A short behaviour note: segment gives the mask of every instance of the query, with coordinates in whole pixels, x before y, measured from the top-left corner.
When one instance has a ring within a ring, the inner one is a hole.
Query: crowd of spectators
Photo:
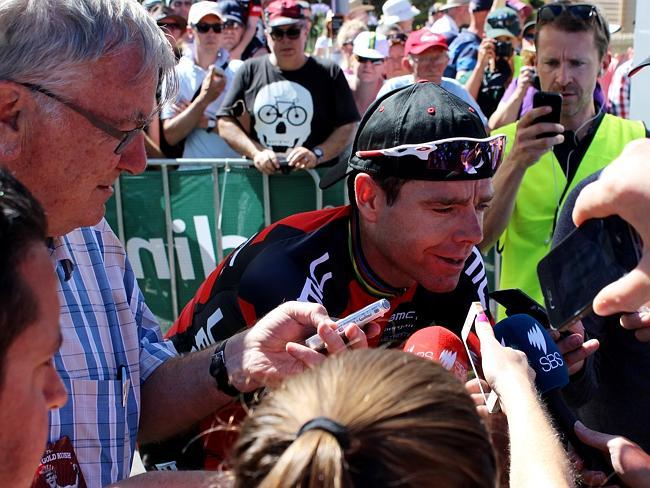
[[[543,299],[535,273],[539,261],[578,223],[619,212],[648,240],[647,127],[629,119],[630,53],[612,55],[608,21],[593,4],[512,0],[446,0],[422,12],[407,0],[386,0],[379,11],[362,0],[352,0],[344,14],[301,0],[76,0],[5,0],[0,12],[0,256],[0,405],[4,413],[0,438],[7,454],[0,463],[1,486],[429,486],[603,486],[607,479],[632,488],[648,486],[650,462],[646,417],[650,392],[644,373],[650,367],[647,254],[630,276],[600,293],[592,313],[550,337],[571,380],[564,391],[569,407],[579,414],[574,433],[585,443],[605,452],[606,463],[588,466],[568,449],[539,397],[526,355],[495,340],[482,253],[494,247],[504,256],[500,288],[519,288],[541,303]],[[116,177],[145,171],[146,157],[249,158],[261,173],[329,167],[320,184],[323,189],[346,177],[350,205],[287,217],[243,244],[208,277],[165,338],[146,303],[123,247],[103,217]],[[399,348],[412,333],[435,323],[459,334],[468,309],[479,306],[472,354],[484,379],[461,383],[442,366],[388,347]],[[345,316],[379,298],[390,304],[390,314],[362,328],[353,323],[339,334],[332,316]],[[138,446],[166,446],[152,454],[148,467],[201,469],[128,476]],[[183,448],[217,430],[217,450],[206,440],[191,466],[183,466],[168,440],[181,438]],[[562,94],[560,123],[539,120],[552,109],[532,103],[538,91]],[[326,351],[307,348],[304,339],[316,332]],[[497,414],[484,393],[497,393],[502,411]]]

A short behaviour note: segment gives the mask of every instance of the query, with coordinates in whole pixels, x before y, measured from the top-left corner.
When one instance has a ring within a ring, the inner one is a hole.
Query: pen
[[[120,365],[118,368],[118,379],[121,383],[122,403],[122,407],[126,408],[128,397],[130,380],[129,380],[126,366]]]

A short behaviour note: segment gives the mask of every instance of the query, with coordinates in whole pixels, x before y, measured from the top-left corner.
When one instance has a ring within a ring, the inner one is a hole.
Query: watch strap
[[[212,357],[209,371],[211,376],[215,379],[216,384],[219,391],[231,397],[238,397],[241,393],[238,389],[231,384],[230,381],[225,363],[225,350],[227,339],[222,341],[217,342]]]

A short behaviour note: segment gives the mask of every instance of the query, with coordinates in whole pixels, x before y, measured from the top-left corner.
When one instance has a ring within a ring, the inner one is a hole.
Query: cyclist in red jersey
[[[502,136],[489,138],[479,117],[468,104],[433,83],[417,83],[379,99],[370,106],[359,126],[349,161],[342,161],[321,180],[321,186],[328,186],[347,175],[351,205],[290,216],[264,229],[230,254],[208,278],[184,309],[169,335],[179,351],[197,350],[223,340],[251,325],[282,302],[294,300],[322,303],[333,318],[344,316],[380,298],[389,299],[391,311],[378,320],[382,333],[369,341],[370,345],[397,346],[418,329],[437,323],[459,334],[471,302],[480,300],[487,309],[487,282],[483,261],[476,244],[481,241],[483,212],[492,197],[491,177],[500,160],[505,141]],[[201,440],[206,467],[215,467],[223,458],[232,439],[225,440],[222,428]],[[205,429],[215,425],[215,419],[203,424]],[[475,158],[462,157],[471,151]]]

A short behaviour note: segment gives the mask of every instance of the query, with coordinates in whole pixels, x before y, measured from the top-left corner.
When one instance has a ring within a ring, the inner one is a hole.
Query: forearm
[[[344,148],[352,143],[356,130],[357,122],[353,122],[337,127],[324,142],[318,146],[323,150],[323,161],[328,161],[338,156],[342,152]]]
[[[512,388],[500,397],[507,411],[508,426],[510,441],[510,486],[523,487],[539,486],[540,487],[573,487],[575,477],[558,434],[554,429],[539,400],[532,384],[529,387],[525,386]]]
[[[245,30],[240,41],[230,52],[230,59],[241,59],[243,53],[246,48],[253,38],[255,34],[257,26],[257,17],[250,17]]]
[[[477,63],[474,69],[467,80],[465,87],[472,97],[476,100],[481,86],[485,66],[479,63]]]
[[[516,197],[525,172],[525,170],[515,161],[509,155],[505,159],[497,171],[493,179],[494,193],[494,198],[485,212],[483,230],[483,240],[479,245],[480,249],[485,252],[491,248],[501,235],[507,226],[512,214]]]
[[[217,123],[218,133],[235,151],[250,159],[254,158],[255,154],[264,148],[257,142],[252,140],[235,119],[231,117],[219,117]]]
[[[180,432],[184,431],[221,407],[231,402],[232,398],[218,391],[214,378],[209,374],[209,370],[214,347],[206,349],[167,361],[155,370],[143,384],[141,388],[142,403],[139,434],[139,442],[160,441]]]
[[[198,126],[201,118],[207,106],[205,102],[198,97],[187,108],[177,115],[171,118],[163,121],[163,129],[165,137],[169,144],[174,145],[183,139]]]
[[[490,118],[488,124],[489,129],[492,130],[514,122],[518,119],[520,109],[525,95],[525,91],[520,92],[516,91],[507,101],[500,103],[495,111]]]
[[[106,487],[109,488],[159,488],[163,486],[173,486],[179,488],[187,487],[190,488],[214,488],[222,486],[229,486],[230,475],[226,472],[204,471],[184,471],[180,472],[162,471],[152,471],[119,481]]]

